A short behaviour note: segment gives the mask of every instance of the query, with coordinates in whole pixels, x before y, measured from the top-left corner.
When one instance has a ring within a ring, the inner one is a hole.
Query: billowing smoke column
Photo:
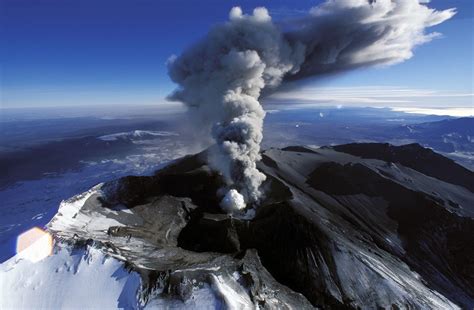
[[[230,189],[223,199],[222,206],[228,210],[245,208],[245,203],[257,203],[261,195],[259,188],[266,176],[256,169],[256,163],[260,158],[260,143],[262,139],[262,130],[265,113],[258,100],[263,89],[280,85],[284,76],[298,72],[299,65],[304,59],[304,47],[300,44],[298,49],[289,43],[278,28],[273,23],[265,8],[256,8],[251,16],[243,15],[240,8],[233,8],[230,13],[230,21],[213,29],[202,41],[185,52],[178,58],[171,62],[169,69],[171,78],[181,86],[171,97],[181,101],[192,108],[191,112],[205,124],[212,124],[212,133],[217,145],[217,150],[211,157],[210,164],[224,176]]]
[[[222,174],[227,184],[222,191],[223,198],[221,204],[226,211],[231,212],[242,209],[248,204],[257,204],[262,196],[260,187],[266,176],[257,170],[256,163],[260,158],[260,144],[262,140],[262,130],[265,113],[259,102],[262,92],[275,89],[283,83],[308,77],[343,72],[354,68],[378,65],[390,65],[409,59],[415,46],[428,42],[439,34],[425,32],[426,28],[440,23],[455,15],[455,10],[436,11],[417,0],[328,0],[322,4],[312,8],[306,17],[288,22],[284,31],[274,23],[265,8],[256,8],[251,15],[244,15],[238,6],[231,10],[228,22],[213,28],[206,37],[177,57],[169,60],[169,75],[180,87],[168,98],[182,102],[188,106],[191,115],[205,127],[211,130],[216,143],[215,151],[209,158],[211,167]]]

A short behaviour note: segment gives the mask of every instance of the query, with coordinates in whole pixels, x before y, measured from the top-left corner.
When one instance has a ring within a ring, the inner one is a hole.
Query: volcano
[[[470,308],[474,307],[474,173],[451,160],[417,144],[394,146],[387,144],[350,144],[315,149],[303,146],[264,150],[258,169],[268,177],[262,186],[264,197],[252,217],[234,217],[223,212],[216,193],[223,183],[223,178],[207,166],[207,151],[177,159],[151,176],[130,176],[99,185],[62,203],[57,214],[47,226],[59,245],[71,248],[94,248],[125,263],[128,271],[141,275],[137,303],[141,307],[249,308],[398,309],[447,309]]]

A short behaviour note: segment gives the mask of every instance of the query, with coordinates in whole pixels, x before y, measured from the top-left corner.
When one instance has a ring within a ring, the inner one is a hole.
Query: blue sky
[[[1,106],[6,108],[17,107],[66,106],[109,104],[159,104],[174,87],[167,75],[165,63],[171,54],[179,54],[184,48],[204,35],[212,25],[226,20],[230,9],[238,4],[246,13],[258,6],[267,6],[274,20],[283,19],[308,10],[319,1],[274,1],[237,1],[215,0],[210,1],[170,0],[3,0],[0,19],[2,23],[1,74]],[[443,33],[442,37],[416,49],[414,57],[407,62],[387,68],[365,69],[314,83],[306,83],[304,90],[310,100],[314,94],[315,103],[333,102],[339,104],[344,100],[361,105],[389,105],[469,107],[473,105],[473,0],[433,0],[428,6],[440,9],[456,7],[459,13],[452,19],[430,30]],[[394,90],[405,90],[403,99],[393,99]],[[348,91],[348,97],[331,98],[331,93],[339,94],[341,90]],[[391,98],[376,102],[375,98],[380,98],[382,93]],[[291,94],[281,96],[291,100]],[[351,99],[351,89],[356,96]]]

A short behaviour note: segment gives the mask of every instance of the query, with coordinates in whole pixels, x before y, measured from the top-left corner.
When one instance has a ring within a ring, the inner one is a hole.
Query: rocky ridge
[[[129,268],[140,273],[142,278],[141,303],[152,305],[163,299],[172,300],[178,308],[205,286],[211,288],[216,302],[228,308],[319,308],[330,309],[355,308],[415,309],[438,308],[447,309],[468,308],[474,306],[474,195],[471,187],[474,182],[474,173],[435,153],[416,144],[397,147],[384,144],[354,144],[316,149],[301,146],[266,150],[258,167],[268,178],[263,186],[265,197],[252,219],[241,219],[224,214],[218,206],[219,201],[215,194],[222,183],[221,177],[208,168],[206,152],[178,159],[152,176],[128,177],[96,186],[89,191],[63,202],[48,227],[58,241],[77,246],[90,244],[125,262]]]

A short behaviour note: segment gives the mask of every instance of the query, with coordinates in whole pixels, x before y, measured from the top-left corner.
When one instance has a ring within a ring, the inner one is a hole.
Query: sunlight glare
[[[23,233],[18,237],[16,250],[18,257],[26,259],[32,262],[37,262],[52,254],[53,246],[53,239],[51,234],[38,227],[35,227]]]

